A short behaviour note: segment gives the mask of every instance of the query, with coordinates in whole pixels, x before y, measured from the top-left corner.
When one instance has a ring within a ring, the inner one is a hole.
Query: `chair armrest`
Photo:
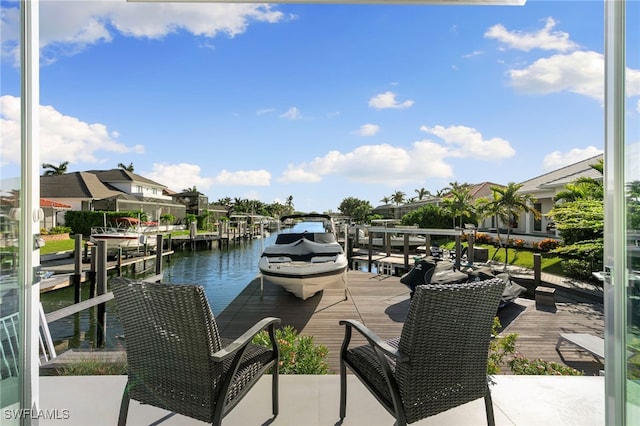
[[[211,355],[212,360],[215,362],[221,362],[228,358],[252,341],[253,337],[265,329],[281,322],[280,318],[268,317],[261,320],[243,334],[223,348]]]
[[[405,362],[409,360],[408,356],[403,354],[397,349],[388,344],[368,328],[358,321],[354,320],[340,320],[338,324],[354,329],[367,339],[370,345],[378,348],[386,355],[396,359],[399,362]]]

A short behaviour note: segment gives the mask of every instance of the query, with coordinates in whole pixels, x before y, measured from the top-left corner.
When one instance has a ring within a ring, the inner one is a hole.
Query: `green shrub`
[[[587,260],[575,259],[570,259],[562,261],[562,268],[564,273],[567,277],[574,278],[578,280],[584,280],[588,281],[592,279],[592,267],[591,262]]]
[[[493,323],[492,330],[492,340],[490,341],[488,362],[487,367],[487,374],[491,375],[500,374],[500,366],[503,362],[505,356],[513,354],[515,351],[515,345],[518,335],[514,333],[503,337],[498,337],[498,330],[502,327],[498,317],[496,316]]]
[[[71,231],[72,231],[70,227],[62,226],[54,226],[56,227],[52,227],[48,232],[50,234],[55,235],[53,234],[58,234],[71,233]]]
[[[576,376],[584,375],[584,373],[573,368],[554,362],[550,362],[539,359],[531,360],[521,356],[516,356],[509,361],[509,365],[512,372],[517,375],[553,375]]]
[[[78,361],[71,362],[63,366],[56,369],[56,373],[61,376],[97,375],[122,375],[127,374],[127,361],[124,357],[115,361],[102,360],[87,354],[87,357]]]
[[[280,352],[279,372],[282,374],[327,374],[329,370],[328,364],[325,359],[328,353],[326,346],[320,344],[316,345],[313,341],[313,336],[300,336],[292,326],[288,325],[276,330],[276,338],[279,346]],[[270,337],[266,331],[263,331],[254,337],[253,343],[267,347],[271,347]]]

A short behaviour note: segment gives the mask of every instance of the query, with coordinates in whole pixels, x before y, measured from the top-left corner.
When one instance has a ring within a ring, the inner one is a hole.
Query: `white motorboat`
[[[348,262],[345,252],[337,240],[335,229],[330,215],[317,214],[299,214],[281,217],[281,223],[290,220],[298,220],[303,221],[290,229],[278,235],[274,244],[264,249],[259,262],[259,268],[264,278],[292,293],[296,296],[304,300],[329,286],[342,288],[346,286],[346,274]],[[311,225],[322,221],[324,229],[320,233],[313,230],[301,230],[307,225]]]
[[[124,217],[116,219],[117,226],[111,226],[91,227],[90,242],[94,244],[101,240],[107,242],[107,250],[112,251],[117,248],[130,249],[135,249],[147,243],[147,235],[141,231],[139,219]],[[155,244],[155,240],[149,237],[149,244]]]

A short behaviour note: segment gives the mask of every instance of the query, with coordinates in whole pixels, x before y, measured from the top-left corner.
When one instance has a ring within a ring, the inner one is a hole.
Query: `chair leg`
[[[122,398],[118,421],[118,426],[124,426],[126,425],[130,400],[128,392],[128,383],[125,387]]]
[[[346,365],[342,359],[340,362],[340,418],[343,419],[346,417],[346,400],[347,382]]]
[[[276,361],[276,365],[273,369],[272,376],[272,412],[274,416],[277,416],[279,412],[279,384],[278,386],[279,378],[279,374],[278,367]]]
[[[487,421],[488,426],[495,426],[495,423],[493,407],[492,401],[491,394],[489,387],[487,385],[486,393],[484,398]]]

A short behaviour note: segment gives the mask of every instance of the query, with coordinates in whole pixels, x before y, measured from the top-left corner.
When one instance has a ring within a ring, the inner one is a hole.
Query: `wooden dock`
[[[326,345],[329,350],[328,360],[330,371],[336,374],[339,370],[339,352],[345,330],[337,322],[342,319],[354,319],[363,323],[383,338],[391,338],[400,334],[409,307],[409,289],[399,282],[399,277],[356,271],[348,271],[347,301],[343,287],[327,289],[304,301],[295,297],[281,288],[264,279],[264,291],[260,290],[260,278],[255,278],[216,319],[222,336],[236,338],[263,317],[274,316],[282,319],[282,325],[292,325],[300,334],[314,336],[314,343]],[[601,303],[589,301],[582,303],[571,300],[558,300],[555,309],[538,309],[532,299],[518,299],[515,303],[501,310],[499,314],[505,333],[515,333],[519,335],[516,346],[517,351],[527,358],[559,362],[584,371],[588,375],[597,375],[604,367],[587,353],[568,345],[561,348],[562,358],[555,348],[559,332],[585,332],[603,336],[604,330],[604,310]],[[509,374],[508,368],[504,368],[501,374]]]

